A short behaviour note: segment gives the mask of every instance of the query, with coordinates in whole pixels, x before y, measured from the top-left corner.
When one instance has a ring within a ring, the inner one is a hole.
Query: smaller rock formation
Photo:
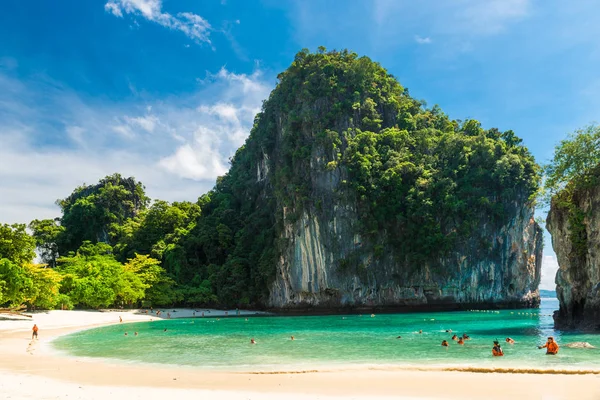
[[[560,308],[554,315],[556,329],[573,329],[600,330],[600,165],[591,175],[597,178],[583,187],[571,188],[570,198],[562,200],[559,194],[553,198],[547,221],[547,227],[552,236],[552,246],[557,255],[559,269],[556,276],[557,292]]]

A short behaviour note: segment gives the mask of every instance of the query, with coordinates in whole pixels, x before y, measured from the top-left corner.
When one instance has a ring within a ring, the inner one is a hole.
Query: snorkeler
[[[459,338],[457,344],[460,345],[464,345],[464,341],[463,338]]]
[[[445,347],[449,347],[449,343],[445,340],[443,340],[441,344],[441,346]]]
[[[457,341],[458,339],[457,335],[455,333],[452,337],[453,342],[454,341]]]
[[[492,349],[492,355],[495,356],[503,356],[504,354],[498,341],[497,340],[493,342],[494,344],[494,345]]]
[[[452,329],[448,329],[444,332],[448,333],[452,333]]]
[[[546,354],[549,355],[555,355],[559,352],[559,347],[552,336],[549,336],[546,344],[542,346],[538,346],[539,349],[546,348],[547,348],[547,350]]]
[[[513,339],[509,337],[507,337],[506,340],[506,342],[510,344],[514,344],[515,343],[514,339]]]

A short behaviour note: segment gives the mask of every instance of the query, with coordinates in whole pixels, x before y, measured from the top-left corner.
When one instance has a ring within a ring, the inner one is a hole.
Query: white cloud
[[[97,103],[94,99],[82,98],[69,89],[47,78],[33,81],[23,81],[0,72],[0,181],[2,185],[0,200],[0,222],[27,222],[33,219],[55,217],[60,213],[53,201],[69,195],[75,187],[84,183],[90,184],[109,174],[118,172],[126,176],[134,176],[145,184],[149,197],[170,200],[195,200],[213,186],[217,176],[224,174],[228,167],[228,160],[245,140],[253,124],[254,116],[271,89],[265,82],[259,72],[250,75],[236,74],[224,69],[204,80],[195,93],[188,95],[129,103]]]
[[[112,126],[112,130],[117,133],[118,133],[124,137],[129,139],[133,139],[135,136],[134,132],[131,129],[128,125],[124,124],[122,125],[116,125]]]
[[[556,272],[558,271],[559,267],[556,256],[553,254],[543,256],[542,263],[542,276],[540,285],[540,289],[555,290],[556,286],[555,281]]]
[[[187,143],[179,147],[173,155],[164,158],[160,161],[159,165],[168,171],[181,177],[196,180],[207,180],[226,173],[228,168],[224,162],[221,155],[214,146],[207,145],[206,140],[210,141],[215,132],[200,128],[194,144]]]
[[[153,132],[156,126],[159,122],[159,120],[156,116],[152,115],[147,115],[142,117],[124,117],[125,120],[129,125],[138,126],[142,128],[148,132]]]
[[[190,38],[199,42],[211,43],[209,37],[211,29],[211,25],[203,18],[196,14],[188,12],[180,12],[175,16],[162,11],[162,0],[109,0],[105,5],[105,10],[110,13],[118,17],[123,17],[124,13],[142,17],[167,28],[180,31]]]
[[[116,3],[112,3],[110,2],[105,4],[105,9],[108,13],[109,12],[118,17],[122,17],[123,15],[121,11],[121,8]]]
[[[415,41],[419,44],[431,44],[432,42],[432,40],[428,37],[422,37],[418,35],[415,36]]]

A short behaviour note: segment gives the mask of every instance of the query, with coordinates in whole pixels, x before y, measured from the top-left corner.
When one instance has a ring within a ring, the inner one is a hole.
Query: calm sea
[[[552,312],[558,307],[557,299],[543,299],[541,308],[527,310],[478,311],[402,314],[296,317],[217,318],[179,319],[117,325],[84,331],[61,337],[52,342],[55,348],[71,355],[86,357],[97,357],[130,362],[154,363],[228,370],[280,370],[285,369],[337,367],[352,365],[409,366],[442,366],[561,368],[600,368],[600,349],[573,349],[565,347],[567,343],[584,341],[600,348],[600,335],[569,333],[553,330]],[[545,356],[545,350],[536,349],[552,334],[562,346],[558,356]],[[491,355],[492,343],[496,338],[503,343],[505,357],[495,359]],[[459,334],[467,333],[472,339],[461,347],[450,339],[453,333]],[[517,341],[513,346],[503,342],[507,336]],[[441,348],[441,342],[445,339],[451,343],[449,348]],[[249,344],[252,337],[257,341],[256,345]]]

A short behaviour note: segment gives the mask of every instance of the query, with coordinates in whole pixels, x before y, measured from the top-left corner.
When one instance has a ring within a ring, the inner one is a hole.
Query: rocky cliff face
[[[394,246],[387,245],[382,249],[361,237],[356,204],[344,200],[344,189],[341,184],[349,176],[343,167],[328,172],[323,167],[326,160],[318,149],[311,159],[312,172],[311,191],[321,206],[303,210],[298,221],[285,223],[282,236],[288,244],[277,263],[277,277],[270,290],[269,307],[292,310],[310,308],[328,310],[344,308],[370,308],[402,310],[433,309],[458,309],[470,307],[537,307],[539,303],[539,287],[543,240],[542,230],[533,219],[534,209],[524,201],[516,201],[511,206],[512,218],[500,228],[486,222],[487,216],[481,215],[476,234],[444,258],[410,268],[398,261]],[[291,208],[283,208],[283,221],[287,220],[286,215],[297,211]],[[385,231],[379,242],[387,243],[386,237],[395,233]],[[483,250],[480,245],[482,239],[490,244]],[[257,179],[264,179],[265,172],[258,172]]]
[[[245,303],[279,309],[337,310],[344,307],[359,308],[417,309],[482,307],[537,306],[543,236],[534,219],[530,198],[536,191],[539,180],[538,169],[530,153],[512,131],[484,130],[477,120],[457,121],[449,119],[438,107],[426,108],[377,63],[347,51],[326,53],[322,50],[316,53],[301,51],[287,70],[278,76],[279,82],[257,116],[249,138],[232,160],[231,170],[218,183],[199,223],[208,226],[194,242],[189,252],[213,280],[219,298],[232,304],[239,298],[247,299]]]
[[[560,329],[589,329],[600,330],[600,183],[581,189],[576,189],[568,203],[562,202],[557,198],[553,199],[547,221],[547,226],[552,236],[552,246],[557,255],[559,269],[556,276],[557,294],[560,304],[560,308],[555,314],[555,326]],[[600,177],[600,167],[595,174]]]

